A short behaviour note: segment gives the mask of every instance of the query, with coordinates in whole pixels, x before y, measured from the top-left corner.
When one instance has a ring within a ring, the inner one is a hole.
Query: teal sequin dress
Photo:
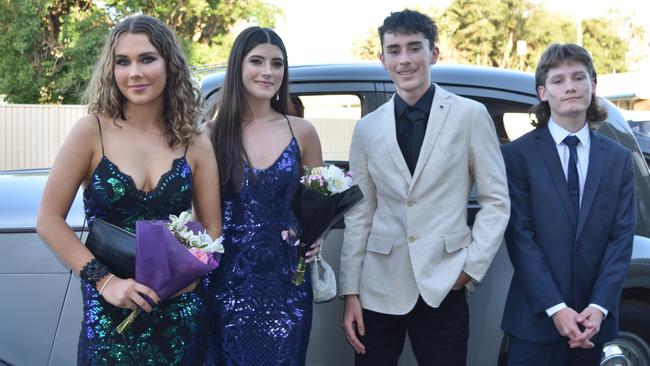
[[[106,302],[93,286],[81,280],[84,314],[78,348],[78,365],[202,365],[209,333],[204,325],[208,316],[201,287],[196,290],[162,302],[149,314],[142,312],[124,334],[118,334],[115,329],[129,314],[131,310],[118,308]],[[100,218],[134,233],[136,220],[155,219],[165,219],[171,214],[177,214],[191,207],[192,193],[192,173],[185,156],[175,159],[170,170],[162,176],[156,187],[148,193],[137,189],[131,177],[123,172],[106,157],[102,141],[102,157],[83,193],[85,211],[90,227],[94,218]]]

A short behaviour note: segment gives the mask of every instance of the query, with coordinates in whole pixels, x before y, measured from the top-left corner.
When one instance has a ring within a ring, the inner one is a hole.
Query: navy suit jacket
[[[506,168],[511,201],[511,215],[505,237],[507,247],[514,269],[501,326],[506,333],[531,342],[547,343],[559,340],[561,336],[544,310],[563,302],[579,313],[592,302],[608,309],[608,315],[603,321],[599,332],[591,341],[601,344],[616,337],[618,330],[618,305],[631,256],[636,216],[632,154],[622,146],[597,132],[592,132],[587,175],[579,215],[572,206],[567,183],[555,143],[547,127],[541,127],[502,147]]]

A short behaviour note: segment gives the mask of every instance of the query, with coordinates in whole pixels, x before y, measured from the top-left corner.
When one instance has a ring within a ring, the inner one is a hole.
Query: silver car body
[[[47,174],[46,170],[0,173],[0,294],[0,365],[71,365],[76,363],[77,344],[82,318],[82,301],[77,277],[64,267],[35,233],[35,219]],[[483,102],[494,119],[500,137],[505,143],[509,137],[503,135],[503,114],[510,110],[523,113],[537,101],[534,90],[534,77],[530,74],[470,66],[437,65],[432,68],[432,80],[451,92]],[[503,308],[513,269],[503,245],[483,282],[469,298],[470,310],[470,331],[468,365],[497,365],[507,349],[500,326]],[[290,68],[291,92],[295,96],[350,93],[359,96],[362,115],[372,111],[391,97],[394,87],[385,71],[377,64],[321,65]],[[628,124],[612,104],[606,101],[611,116],[600,130],[629,148],[634,153],[639,220],[634,246],[633,264],[627,279],[625,296],[650,305],[650,214],[649,210],[650,186],[648,169]],[[335,300],[328,303],[315,305],[307,363],[311,365],[353,365],[353,352],[347,343],[340,327],[342,315],[342,301]],[[330,232],[323,244],[325,258],[338,273],[342,231],[340,226]],[[79,192],[67,218],[68,223],[79,233],[83,223],[83,209]],[[212,101],[223,80],[223,73],[203,80],[203,94]],[[400,365],[416,365],[408,343],[400,360]],[[479,206],[471,195],[468,199],[468,211],[471,222]],[[618,351],[626,350],[623,344]]]

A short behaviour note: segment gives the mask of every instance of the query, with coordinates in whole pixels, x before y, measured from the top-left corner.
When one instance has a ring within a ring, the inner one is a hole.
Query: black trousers
[[[571,349],[568,344],[568,339],[563,338],[562,340],[551,343],[537,343],[531,342],[510,336],[510,345],[508,351],[508,366],[599,366],[603,347],[603,345],[596,344],[593,349],[580,349],[582,348]]]
[[[420,366],[431,365],[466,366],[467,342],[469,335],[469,311],[464,289],[457,291],[451,291],[438,308],[433,308],[427,305],[420,296],[415,306],[410,312],[404,315],[389,315],[363,309],[363,317],[366,332],[365,336],[358,336],[366,349],[365,355],[355,354],[355,366],[392,366],[397,365],[404,343],[407,332],[417,361]]]

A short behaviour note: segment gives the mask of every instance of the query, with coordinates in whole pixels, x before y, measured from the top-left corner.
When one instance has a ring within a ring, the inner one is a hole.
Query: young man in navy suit
[[[505,307],[502,328],[511,338],[507,365],[599,365],[604,343],[616,337],[618,329],[618,306],[631,255],[635,225],[635,203],[632,156],[628,150],[594,130],[607,116],[606,110],[600,106],[595,95],[596,74],[592,59],[586,50],[574,44],[552,44],[542,55],[536,70],[536,87],[540,103],[533,108],[537,121],[535,130],[502,147],[508,178],[511,202],[511,215],[505,237],[514,272]]]

